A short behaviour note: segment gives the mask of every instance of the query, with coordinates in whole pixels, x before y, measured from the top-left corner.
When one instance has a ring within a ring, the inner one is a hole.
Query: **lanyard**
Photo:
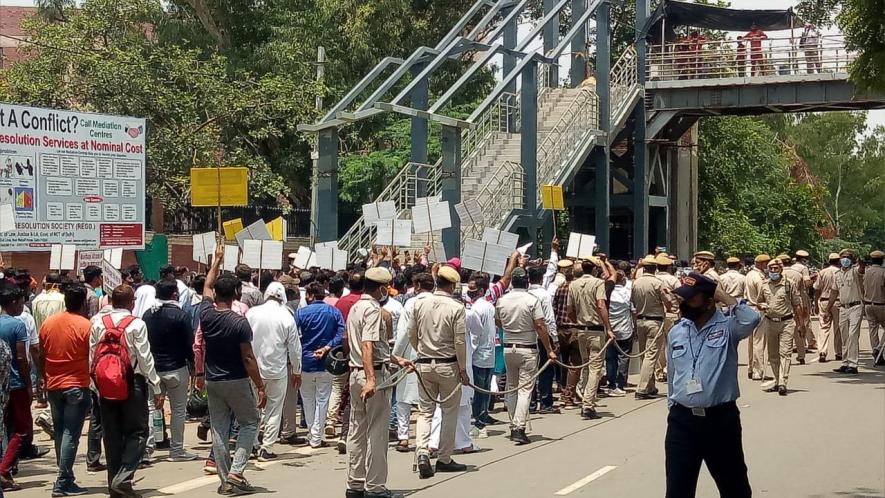
[[[701,355],[701,351],[703,350],[703,346],[706,339],[709,334],[709,330],[701,335],[700,347],[696,356],[693,348],[692,337],[694,334],[689,330],[689,344],[690,352],[692,356],[692,379],[696,378],[695,374],[696,368],[697,363]]]

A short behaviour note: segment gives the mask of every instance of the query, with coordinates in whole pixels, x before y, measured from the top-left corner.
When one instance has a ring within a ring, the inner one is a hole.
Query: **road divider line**
[[[591,474],[556,492],[555,495],[560,496],[565,496],[587,485],[593,481],[603,476],[609,472],[617,468],[617,466],[604,466]]]

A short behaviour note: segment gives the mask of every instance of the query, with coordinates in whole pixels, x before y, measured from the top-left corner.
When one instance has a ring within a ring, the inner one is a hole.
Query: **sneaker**
[[[321,440],[319,443],[313,444],[315,443],[310,443],[310,447],[313,449],[317,449],[324,448],[328,446],[328,444],[325,440]]]
[[[203,468],[203,472],[210,475],[215,475],[217,474],[217,470],[216,463],[214,460],[206,460],[206,461]]]
[[[560,414],[561,412],[558,408],[554,407],[542,407],[538,410],[538,414]]]
[[[617,388],[611,389],[609,391],[609,396],[616,397],[624,397],[627,393],[623,389],[619,388],[615,387]]]
[[[494,418],[490,416],[487,416],[484,421],[483,421],[485,425],[500,425],[504,423],[503,421]]]
[[[44,447],[32,445],[29,451],[24,455],[20,457],[23,460],[29,460],[41,458],[49,453],[50,449],[48,447]]]
[[[183,462],[196,460],[198,457],[197,455],[189,453],[183,451],[179,453],[171,454],[168,461],[177,462]]]
[[[52,493],[51,497],[78,496],[88,494],[89,490],[85,488],[79,486],[75,483],[70,483],[64,486],[54,487]]]
[[[89,465],[87,467],[87,473],[92,474],[94,474],[106,471],[107,469],[106,465],[105,465],[101,463],[95,463],[97,464]]]
[[[474,438],[481,439],[485,439],[489,437],[486,427],[480,428],[474,426],[470,432],[470,436]]]
[[[259,462],[266,462],[278,459],[278,455],[272,452],[265,449],[260,449],[257,454],[257,458]]]
[[[340,455],[346,454],[347,447],[346,445],[346,441],[342,440],[338,439],[340,440],[336,443],[336,448],[339,454],[342,454]]]
[[[308,443],[307,438],[303,437],[293,434],[289,436],[280,440],[281,444],[294,445],[303,445]]]
[[[197,435],[199,440],[205,442],[209,440],[209,436],[208,435],[210,427],[207,425],[200,424],[197,429]]]
[[[54,431],[50,416],[45,413],[41,413],[35,418],[34,422],[41,430],[49,436],[50,440],[54,440]]]

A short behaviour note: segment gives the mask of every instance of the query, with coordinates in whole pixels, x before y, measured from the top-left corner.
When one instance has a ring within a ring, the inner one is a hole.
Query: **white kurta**
[[[412,347],[409,338],[408,330],[412,319],[412,315],[416,301],[431,296],[431,292],[424,292],[406,301],[396,327],[396,337],[393,349],[392,354],[406,359],[413,360],[417,359],[417,354]],[[408,403],[408,404],[417,405],[419,397],[419,385],[416,373],[407,374],[407,378],[396,386],[396,396],[397,402]]]

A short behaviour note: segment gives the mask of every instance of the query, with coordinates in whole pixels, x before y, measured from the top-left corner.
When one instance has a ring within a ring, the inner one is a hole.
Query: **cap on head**
[[[757,255],[754,260],[757,263],[768,263],[771,259],[771,258],[767,253],[764,253]]]
[[[806,258],[810,256],[808,252],[804,250],[798,250],[795,252],[795,256],[798,257]]]
[[[568,259],[562,259],[564,260],[560,260],[557,264],[558,268],[563,269],[569,268],[573,267],[574,263],[572,260]]]
[[[787,255],[788,254],[782,253],[775,258],[779,260],[784,264],[786,264],[790,262],[791,258]]]
[[[278,280],[279,283],[282,284],[284,288],[294,290],[298,288],[299,281],[289,275],[282,275]]]
[[[672,261],[667,253],[660,253],[655,257],[655,261],[656,265],[663,266],[668,266],[672,264]]]
[[[642,259],[640,263],[644,266],[655,266],[659,263],[657,263],[657,259],[652,255],[647,255]]]
[[[458,257],[452,257],[445,263],[448,265],[452,267],[457,271],[460,272],[462,263],[460,258]]]
[[[460,275],[458,271],[452,266],[445,265],[440,267],[437,274],[439,278],[451,283],[460,283]]]
[[[732,257],[727,258],[726,263],[729,264],[733,264],[740,263],[740,259],[732,256]]]
[[[381,284],[386,284],[390,283],[392,279],[391,275],[389,271],[383,268],[374,267],[369,269],[365,271],[365,279]]]
[[[842,257],[849,256],[854,256],[854,254],[852,250],[850,249],[844,248],[846,249],[841,250],[839,254],[841,258]]]
[[[831,261],[840,259],[840,255],[837,253],[830,253],[828,256],[828,261]]]
[[[708,251],[699,251],[694,254],[694,259],[704,260],[712,262],[716,259],[713,253]]]
[[[884,252],[880,250],[875,250],[870,253],[870,257],[874,259],[876,259],[885,258],[885,252]]]
[[[698,294],[703,294],[709,297],[714,295],[717,284],[715,281],[696,272],[691,272],[688,276],[684,278],[681,286],[672,291],[682,298],[686,300],[690,299]]]
[[[776,258],[771,260],[767,263],[767,266],[770,267],[783,264],[783,262],[780,258]]]
[[[516,267],[512,272],[511,276],[518,279],[522,278],[523,279],[528,278],[528,274],[526,270],[525,269],[521,267]]]

